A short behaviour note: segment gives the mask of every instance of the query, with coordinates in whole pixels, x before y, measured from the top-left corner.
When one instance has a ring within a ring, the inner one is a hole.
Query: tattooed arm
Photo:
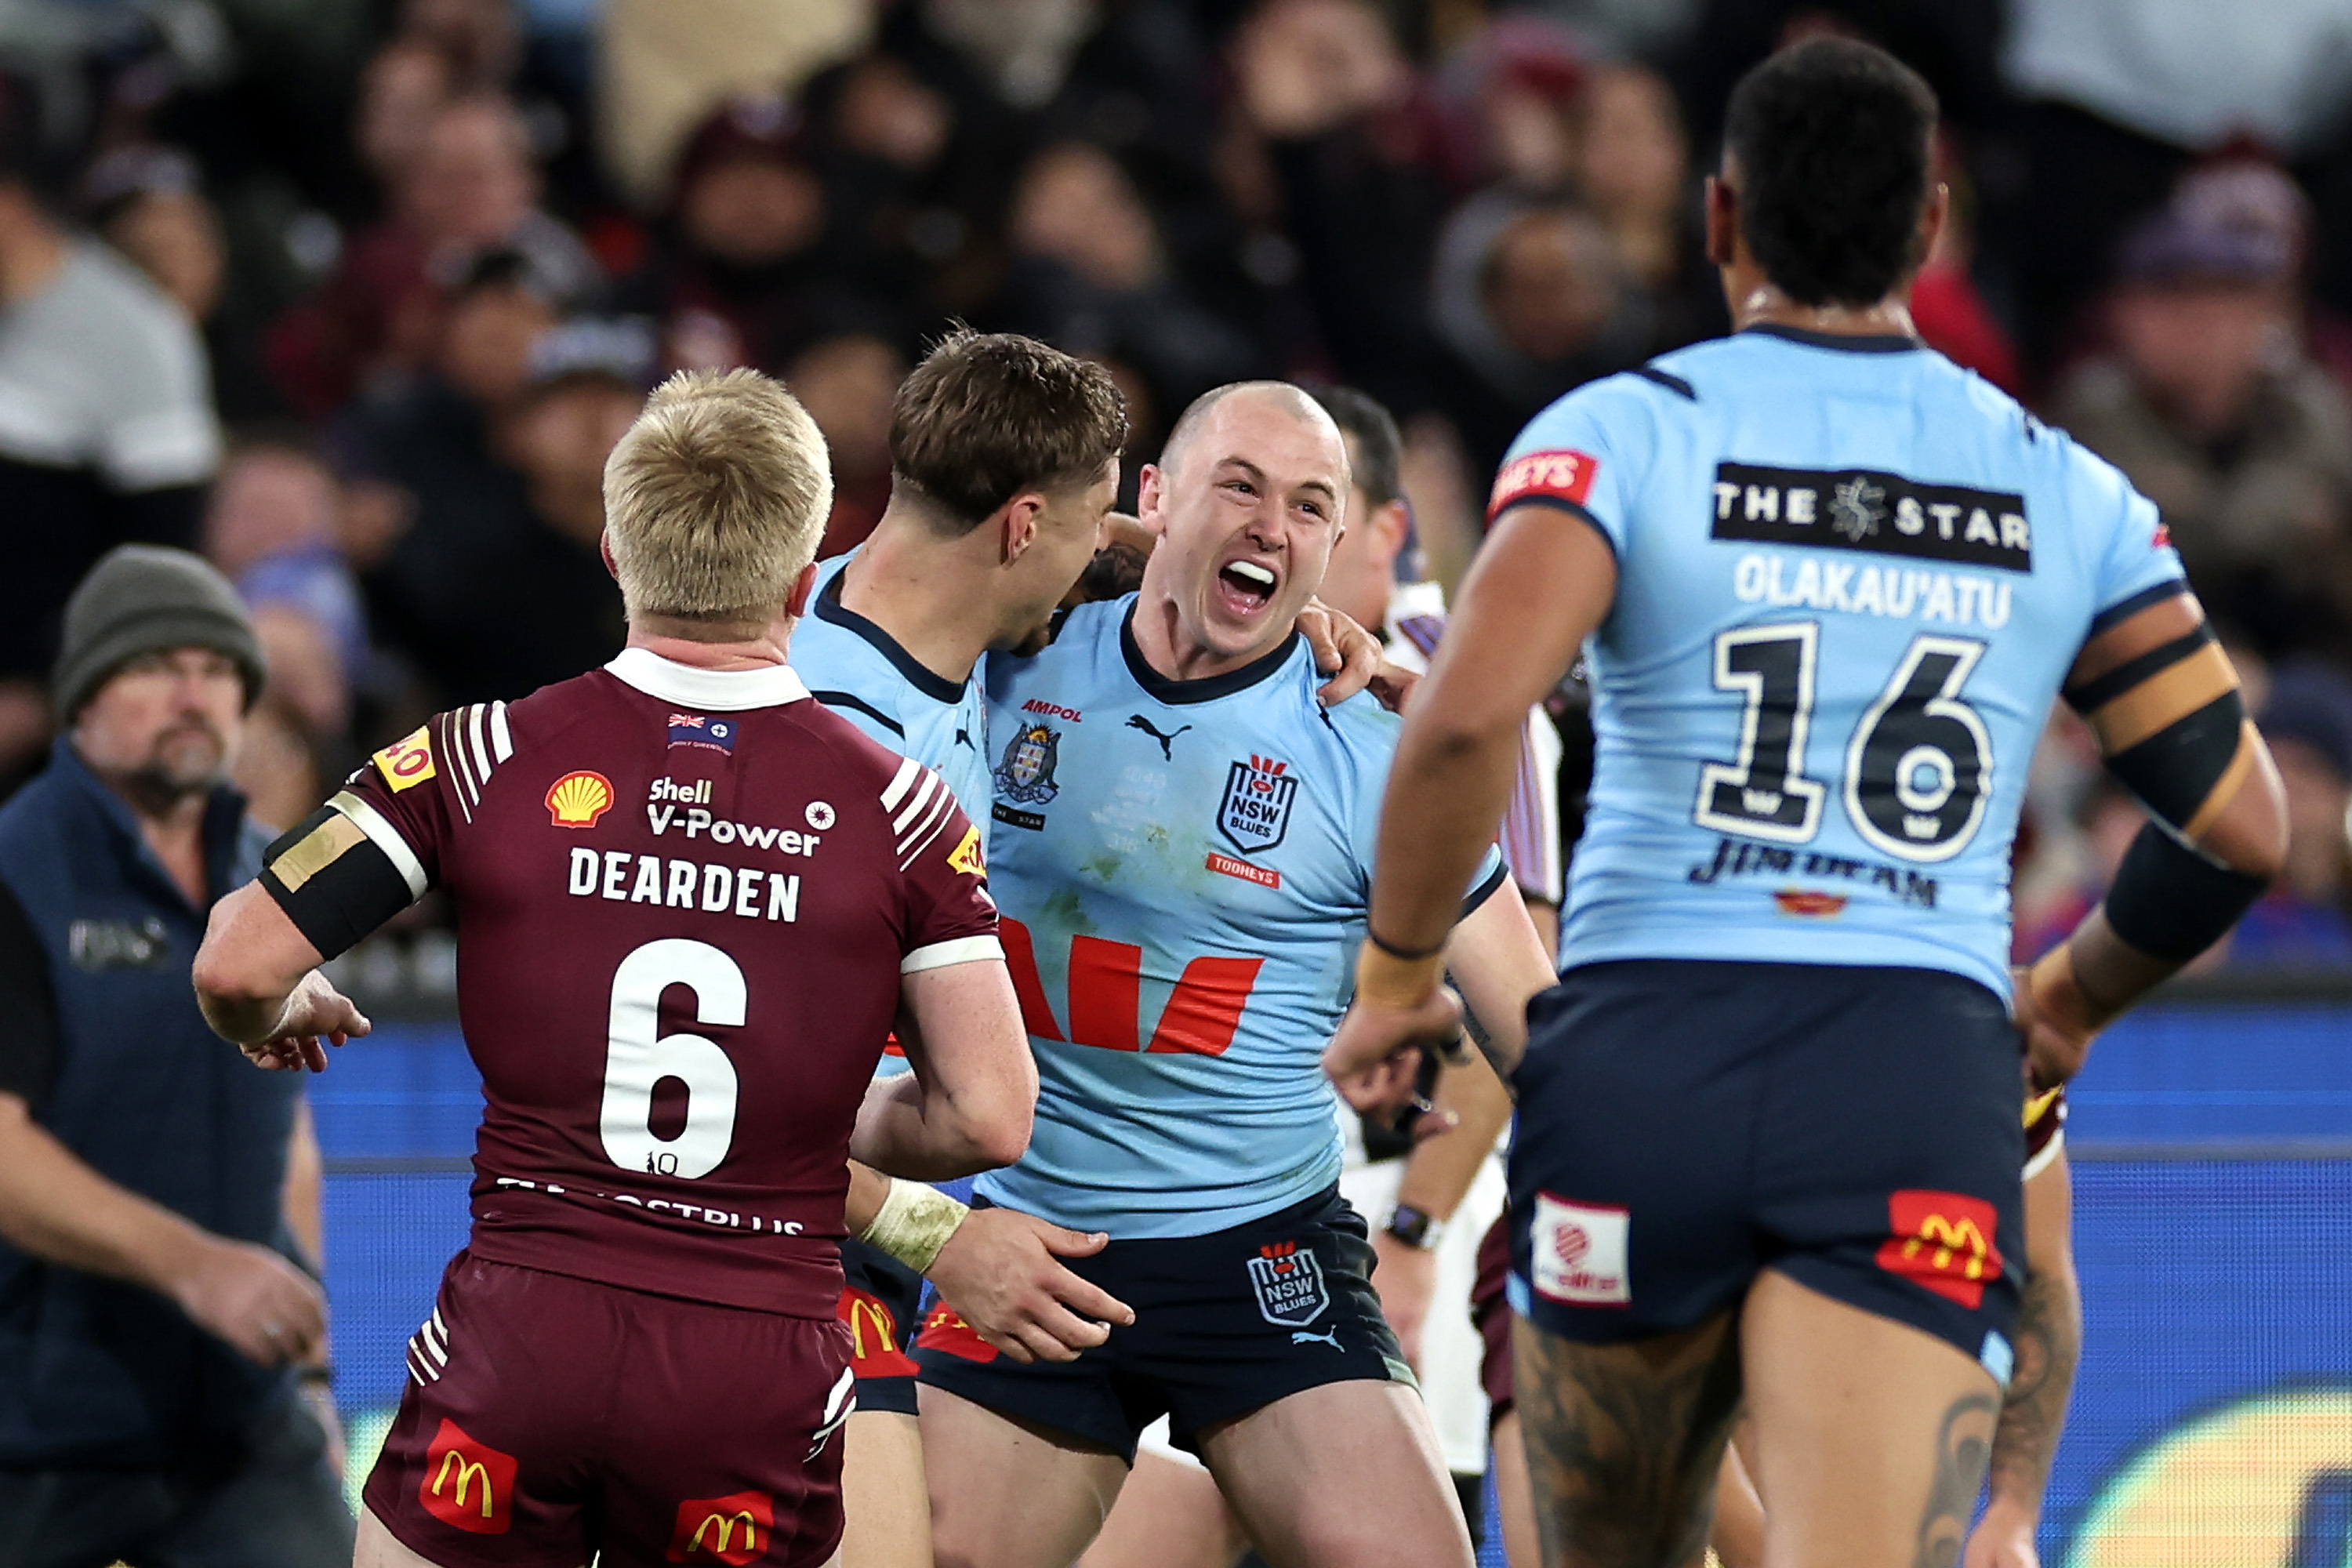
[[[2080,1351],[2082,1330],[2080,1294],[2071,1247],[2071,1177],[2063,1152],[2026,1184],[2028,1270],[2015,1337],[2016,1364],[1999,1423],[1990,1465],[1990,1495],[1986,1512],[1968,1545],[1965,1568],[2039,1568],[2033,1542],[2054,1451],[2061,1435]]]

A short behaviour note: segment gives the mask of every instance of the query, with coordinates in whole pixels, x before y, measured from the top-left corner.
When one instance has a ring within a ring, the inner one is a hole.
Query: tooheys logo
[[[1884,471],[1794,469],[1727,462],[1718,464],[1711,494],[1711,537],[1720,540],[1800,545],[1945,561],[2021,572],[2032,570],[2032,534],[2022,495],[1925,483]]]
[[[1996,1245],[1998,1215],[1991,1203],[1961,1194],[1930,1190],[1902,1190],[1890,1195],[1890,1236],[1875,1254],[1878,1265],[1973,1311],[1979,1306],[1986,1285],[2001,1278],[2003,1262]]]
[[[511,1528],[513,1493],[518,1460],[473,1438],[454,1422],[444,1418],[428,1447],[419,1494],[421,1504],[432,1517],[459,1531],[478,1534],[504,1534]]]
[[[1490,519],[1514,505],[1532,500],[1551,499],[1586,505],[1601,461],[1595,457],[1575,449],[1555,449],[1528,454],[1503,464],[1491,492],[1488,510]]]
[[[772,1496],[764,1491],[748,1490],[719,1498],[688,1500],[679,1504],[672,1541],[665,1557],[669,1563],[717,1563],[737,1566],[754,1563],[767,1555],[772,1538],[774,1509]]]

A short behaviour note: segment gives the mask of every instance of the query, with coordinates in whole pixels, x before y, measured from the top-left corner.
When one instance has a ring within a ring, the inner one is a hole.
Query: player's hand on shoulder
[[[1319,599],[1311,599],[1300,612],[1295,626],[1307,638],[1318,670],[1328,678],[1317,695],[1325,707],[1335,706],[1372,686],[1384,668],[1381,643],[1369,630]]]
[[[257,1364],[273,1367],[307,1358],[324,1341],[327,1304],[319,1285],[277,1252],[263,1247],[207,1235],[195,1241],[168,1283],[170,1294],[193,1321]]]
[[[326,1070],[325,1045],[342,1046],[349,1038],[364,1036],[372,1031],[372,1022],[315,969],[299,982],[278,1020],[278,1033],[269,1038],[243,1045],[240,1048],[256,1066],[271,1070]]]
[[[1961,1568],[2040,1568],[2033,1521],[1998,1497],[1988,1505],[1987,1510],[1966,1544]]]
[[[1130,1325],[1136,1318],[1130,1307],[1063,1266],[1061,1258],[1093,1256],[1108,1242],[1107,1235],[1079,1233],[1011,1209],[984,1207],[972,1209],[942,1248],[928,1274],[941,1298],[986,1342],[1016,1362],[1068,1361],[1108,1339],[1111,1324]]]

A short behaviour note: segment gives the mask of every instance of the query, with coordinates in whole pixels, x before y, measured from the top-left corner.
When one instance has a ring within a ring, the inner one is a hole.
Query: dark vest
[[[257,1070],[205,1025],[191,987],[191,966],[208,911],[193,907],[144,843],[130,809],[59,740],[47,769],[0,809],[0,874],[28,916],[47,958],[58,1017],[57,1069],[36,1119],[100,1174],[225,1237],[284,1247],[280,1200],[299,1077]],[[266,1373],[196,1327],[167,1299],[136,1287],[46,1264],[0,1242],[0,1465],[196,1463],[236,1436],[282,1385],[285,1373]],[[246,819],[243,797],[223,789],[209,802],[203,827],[210,902],[256,876],[268,835]]]

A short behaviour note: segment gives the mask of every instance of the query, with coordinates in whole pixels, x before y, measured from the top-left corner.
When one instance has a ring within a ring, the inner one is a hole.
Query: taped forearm
[[[940,1254],[971,1212],[967,1205],[924,1184],[891,1178],[888,1190],[872,1221],[857,1232],[857,1239],[887,1254],[919,1274],[927,1274]]]

